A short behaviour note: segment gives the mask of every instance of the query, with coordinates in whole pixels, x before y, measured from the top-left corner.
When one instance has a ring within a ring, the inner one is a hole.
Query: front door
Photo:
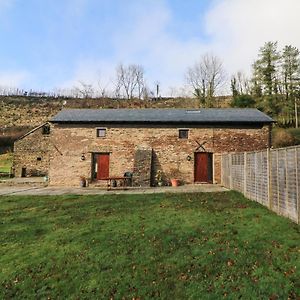
[[[105,179],[109,177],[109,154],[98,154],[97,157],[97,180]]]
[[[195,153],[195,172],[194,176],[195,178],[195,182],[202,183],[212,183],[212,155],[211,153],[199,152],[200,153]]]

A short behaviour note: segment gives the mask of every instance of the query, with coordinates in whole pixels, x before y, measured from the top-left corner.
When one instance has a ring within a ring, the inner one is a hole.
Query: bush
[[[254,107],[256,102],[255,101],[253,97],[249,95],[237,95],[239,96],[234,97],[231,103],[231,107],[244,108],[250,107]]]
[[[295,140],[295,144],[298,145],[300,145],[300,128],[289,128],[288,131],[290,133],[294,136]]]
[[[295,138],[291,133],[284,129],[276,129],[273,133],[272,146],[276,148],[291,146],[295,145]]]

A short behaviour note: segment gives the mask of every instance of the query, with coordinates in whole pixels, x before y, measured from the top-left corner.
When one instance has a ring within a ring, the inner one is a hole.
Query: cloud
[[[170,29],[174,23],[178,25],[178,21],[172,9],[171,1],[163,0],[154,2],[149,0],[139,1],[128,0],[121,10],[121,19],[117,16],[118,21],[110,23],[109,34],[102,42],[111,44],[111,52],[109,56],[92,54],[78,60],[75,65],[72,78],[66,81],[64,85],[76,83],[80,80],[88,82],[96,82],[95,78],[100,71],[106,82],[113,78],[116,65],[122,62],[126,64],[133,63],[141,64],[145,67],[147,80],[150,86],[156,81],[160,81],[165,95],[169,90],[169,86],[183,86],[186,69],[207,52],[213,52],[222,59],[228,75],[232,74],[240,70],[250,74],[252,62],[257,58],[258,50],[266,41],[278,41],[281,48],[288,43],[300,48],[300,36],[298,32],[298,13],[300,9],[300,0],[215,0],[207,9],[205,14],[199,12],[199,18],[195,18],[192,24],[194,35],[183,37]],[[77,0],[80,13],[81,6],[87,3],[83,0]]]
[[[25,85],[28,81],[32,81],[32,77],[30,73],[26,71],[1,71],[0,74],[0,86],[5,87],[21,87]]]
[[[80,80],[87,82],[95,82],[94,75],[100,72],[105,75],[107,81],[112,81],[115,74],[115,67],[120,63],[129,64],[133,63],[143,65],[145,69],[148,83],[151,87],[157,81],[161,82],[163,91],[167,93],[170,86],[181,86],[184,80],[184,74],[188,66],[206,50],[207,46],[197,39],[193,39],[186,41],[182,41],[176,37],[176,34],[169,32],[169,26],[175,21],[171,10],[166,1],[159,1],[155,2],[145,0],[141,5],[134,1],[129,1],[127,5],[122,11],[122,15],[126,15],[126,19],[120,21],[117,26],[111,28],[109,40],[111,41],[113,55],[106,59],[99,58],[95,56],[78,60],[72,77],[73,78],[63,84],[65,86],[76,83]]]
[[[87,84],[92,84],[94,89],[96,93],[100,93],[100,90],[104,89],[107,91],[113,91],[114,87],[113,83],[114,79],[115,66],[112,65],[112,62],[105,61],[94,59],[96,60],[90,59],[85,59],[78,62],[74,69],[75,69],[73,74],[71,78],[60,84],[58,88],[66,89],[70,89],[81,86],[81,82]]]
[[[300,1],[296,0],[223,0],[219,0],[206,15],[206,29],[211,38],[211,43],[210,47],[222,57],[229,72],[235,72],[239,70],[244,70],[249,73],[251,65],[257,57],[258,50],[266,41],[278,41],[281,48],[288,43],[300,48],[300,37],[297,32],[299,27],[299,18],[298,13],[300,10]]]

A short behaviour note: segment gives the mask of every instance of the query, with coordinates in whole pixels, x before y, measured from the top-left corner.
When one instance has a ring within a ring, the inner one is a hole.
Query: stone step
[[[0,179],[0,186],[29,186],[34,187],[32,186],[43,187],[48,186],[48,182],[46,182],[44,181],[44,177],[36,177],[30,178],[30,177],[28,178],[14,178]]]

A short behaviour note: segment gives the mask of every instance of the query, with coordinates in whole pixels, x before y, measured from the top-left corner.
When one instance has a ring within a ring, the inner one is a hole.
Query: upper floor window
[[[187,129],[179,129],[179,139],[188,139],[189,130]]]
[[[106,129],[104,128],[97,128],[97,137],[103,138],[106,137]]]

